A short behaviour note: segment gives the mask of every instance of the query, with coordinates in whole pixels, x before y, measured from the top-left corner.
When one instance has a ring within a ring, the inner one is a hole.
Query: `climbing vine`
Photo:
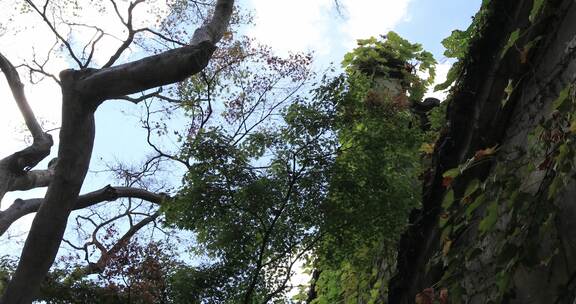
[[[346,55],[343,62],[346,73],[337,108],[338,115],[337,132],[341,148],[335,162],[335,173],[331,182],[328,199],[325,205],[325,224],[322,228],[327,234],[310,266],[322,270],[315,288],[318,295],[312,303],[382,303],[387,297],[387,282],[394,270],[396,244],[407,223],[409,211],[417,206],[420,192],[418,177],[421,171],[421,153],[419,149],[425,141],[425,133],[420,129],[416,115],[410,109],[411,102],[420,102],[427,87],[433,82],[436,62],[430,53],[423,50],[420,44],[412,44],[391,31],[380,39],[372,38],[358,41],[358,47]],[[417,69],[427,73],[427,78],[420,78],[416,73]]]
[[[528,136],[528,148],[516,147],[512,153],[508,151],[507,156],[514,155],[514,159],[501,160],[495,167],[492,174],[483,182],[466,174],[480,163],[497,159],[498,147],[492,147],[478,151],[470,160],[457,168],[444,172],[444,184],[448,190],[442,204],[443,211],[439,223],[441,230],[441,251],[429,264],[442,263],[447,269],[439,285],[449,287],[454,302],[462,301],[465,291],[487,292],[490,286],[478,286],[474,288],[467,284],[461,265],[467,265],[468,271],[484,272],[488,266],[496,275],[496,279],[486,284],[494,284],[491,295],[493,301],[500,302],[509,298],[514,274],[521,266],[527,267],[546,266],[559,254],[565,250],[558,234],[558,196],[563,188],[574,182],[572,174],[575,162],[576,140],[576,101],[574,97],[575,87],[571,85],[565,88],[554,103],[551,114],[538,125]],[[466,179],[463,191],[452,188],[455,178]],[[469,243],[470,236],[475,236],[477,241]],[[454,244],[458,244],[461,250],[452,250]]]
[[[445,190],[441,204],[441,212],[438,218],[439,234],[439,245],[435,255],[427,261],[426,272],[441,268],[443,276],[440,280],[417,295],[415,303],[430,303],[434,300],[439,300],[438,295],[430,296],[434,289],[444,290],[451,303],[464,303],[480,298],[485,302],[505,303],[513,299],[518,300],[518,285],[527,272],[570,266],[565,242],[562,237],[563,230],[560,211],[566,203],[565,190],[575,182],[573,173],[576,153],[576,114],[575,84],[570,84],[553,94],[557,96],[551,103],[545,103],[547,96],[535,96],[533,102],[547,104],[549,108],[532,115],[529,119],[540,119],[531,131],[522,130],[507,136],[518,136],[525,139],[482,147],[455,168],[444,168],[441,185]],[[498,60],[512,62],[520,66],[529,66],[533,51],[542,48],[544,37],[538,34],[538,27],[542,27],[547,17],[556,15],[547,1],[533,1],[526,25],[511,30],[498,53]],[[442,90],[455,83],[454,92],[462,89],[457,81],[465,73],[464,69],[473,57],[470,53],[470,44],[481,37],[489,11],[489,1],[484,1],[484,5],[467,31],[455,31],[443,43],[447,49],[445,55],[459,59],[450,72],[447,81],[436,88]],[[511,103],[524,97],[518,88],[525,86],[525,80],[533,77],[534,69],[525,69],[525,74],[517,74],[509,80],[500,103],[501,109],[507,109]],[[550,284],[555,288],[556,298],[550,298],[548,303],[556,303],[574,296],[568,285],[573,283],[575,275],[566,274],[570,279],[550,278]]]
[[[436,61],[430,52],[423,50],[422,45],[415,43],[411,43],[398,35],[397,33],[391,31],[387,34],[378,39],[374,37],[358,40],[358,47],[353,51],[345,55],[342,63],[348,74],[358,71],[372,79],[380,77],[396,79],[402,80],[403,89],[406,89],[411,100],[416,101],[421,101],[428,86],[434,84]],[[428,75],[425,79],[416,74],[416,70]]]

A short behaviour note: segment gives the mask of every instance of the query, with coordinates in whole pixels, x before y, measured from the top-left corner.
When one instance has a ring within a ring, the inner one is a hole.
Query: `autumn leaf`
[[[226,40],[231,40],[233,37],[233,33],[231,31],[227,31],[223,33],[223,39]]]
[[[420,148],[419,151],[424,153],[427,154],[432,154],[434,151],[435,145],[433,144],[427,143],[423,143]]]
[[[525,64],[527,62],[528,56],[530,49],[528,48],[523,48],[520,53],[520,60],[521,64]]]
[[[426,295],[422,293],[418,293],[416,296],[415,301],[416,304],[432,304],[432,299],[431,299]]]
[[[449,187],[451,184],[454,178],[460,174],[461,173],[460,168],[453,168],[443,173],[443,175],[442,186],[447,187]]]
[[[489,148],[479,150],[475,153],[474,158],[475,160],[479,160],[481,159],[495,154],[497,150],[497,145],[494,146]]]
[[[553,162],[552,157],[548,156],[545,160],[540,163],[537,167],[540,170],[546,170],[550,167]]]
[[[443,178],[442,182],[442,186],[445,187],[449,187],[451,184],[454,178],[449,176],[447,176]]]
[[[432,288],[426,288],[421,292],[416,295],[415,303],[418,304],[433,304],[433,301],[435,297],[434,289]]]
[[[448,254],[450,250],[452,244],[452,240],[446,239],[448,240],[445,240],[443,245],[442,252],[442,253],[445,258]]]
[[[441,304],[448,304],[448,289],[445,288],[441,289],[441,290],[438,298]]]

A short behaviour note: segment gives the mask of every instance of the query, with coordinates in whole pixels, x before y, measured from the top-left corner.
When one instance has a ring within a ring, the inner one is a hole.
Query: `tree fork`
[[[40,207],[34,219],[14,276],[9,284],[3,297],[2,303],[31,303],[41,283],[56,257],[67,223],[68,217],[77,199],[86,174],[88,169],[92,151],[95,131],[94,112],[95,108],[86,106],[85,101],[80,99],[73,89],[75,84],[73,78],[62,75],[63,108],[58,159],[53,180],[48,189],[44,202]]]
[[[218,0],[211,20],[195,31],[191,45],[169,51],[133,62],[115,67],[100,69],[65,70],[60,74],[63,99],[59,151],[53,179],[46,194],[44,203],[40,207],[34,219],[15,273],[0,302],[4,304],[27,304],[32,302],[44,277],[54,261],[64,234],[68,218],[78,199],[79,193],[89,166],[93,146],[95,129],[94,112],[104,100],[153,88],[157,86],[173,83],[199,72],[206,66],[215,48],[215,44],[220,40],[228,26],[234,4],[234,0]],[[123,88],[113,85],[119,79],[125,80]],[[162,75],[161,70],[168,71]]]

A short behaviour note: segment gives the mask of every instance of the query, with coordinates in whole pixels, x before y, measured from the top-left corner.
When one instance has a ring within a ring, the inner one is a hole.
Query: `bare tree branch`
[[[47,12],[47,8],[50,1],[46,0],[46,1],[42,9],[37,6],[30,0],[25,0],[25,2],[33,8],[42,18],[44,22],[50,29],[54,34],[64,45],[72,59],[77,63],[80,68],[84,67],[83,63],[77,56],[73,50],[70,44],[57,30],[52,22],[48,19]]]
[[[138,0],[130,4],[128,10],[128,17],[126,22],[119,11],[116,3],[114,0],[110,0],[113,6],[116,13],[122,22],[126,27],[128,31],[128,36],[117,50],[111,57],[106,64],[103,65],[103,68],[107,68],[112,66],[119,58],[122,54],[132,43],[135,35],[138,31],[134,31],[132,23],[133,17],[133,11],[138,4],[144,2],[144,0]]]
[[[156,220],[161,213],[157,212],[152,215],[145,218],[130,227],[130,228],[110,249],[102,251],[100,257],[96,263],[89,263],[89,265],[78,273],[75,274],[87,275],[102,272],[110,261],[130,240],[137,232],[150,223]]]
[[[34,170],[27,172],[23,175],[17,176],[14,180],[9,191],[22,191],[49,186],[49,185],[53,178],[54,174],[54,169],[49,169],[47,170]]]
[[[56,39],[48,51],[45,59],[40,63],[36,57],[36,53],[34,51],[33,54],[32,63],[36,66],[34,67],[28,64],[23,64],[19,65],[28,68],[29,72],[29,79],[31,84],[35,84],[42,80],[45,77],[49,77],[53,79],[59,85],[61,85],[60,81],[55,75],[50,73],[45,70],[45,67],[50,60],[53,52],[58,45],[60,40]],[[43,76],[38,81],[34,79],[33,74],[35,73],[41,74]]]
[[[152,140],[152,134],[153,130],[150,121],[151,115],[150,106],[147,102],[146,107],[146,117],[142,120],[143,126],[147,133],[146,139],[148,144],[158,155],[160,157],[166,158],[177,162],[183,165],[188,169],[192,168],[191,167],[189,162],[187,159],[183,159],[175,155],[170,154],[161,150]]]
[[[148,32],[166,41],[171,42],[177,45],[181,46],[185,46],[186,44],[180,41],[173,39],[162,34],[149,28],[145,28],[137,30],[137,32],[141,32],[143,31]]]
[[[24,87],[16,70],[14,66],[10,62],[7,58],[0,54],[0,68],[4,74],[12,91],[15,100],[24,118],[26,124],[31,133],[34,138],[41,138],[45,135],[40,125],[36,119],[32,110],[29,105],[24,93]]]
[[[213,18],[207,24],[196,31],[192,40],[192,45],[126,64],[99,70],[85,69],[79,71],[65,70],[60,75],[62,86],[62,123],[57,163],[53,180],[48,188],[44,202],[40,205],[31,227],[16,270],[12,279],[5,290],[1,302],[20,304],[31,303],[42,281],[52,265],[62,241],[70,213],[77,204],[79,194],[88,170],[94,143],[95,129],[94,112],[102,101],[108,99],[128,95],[166,84],[174,83],[201,71],[207,64],[215,48],[215,44],[219,41],[228,25],[234,4],[234,0],[218,0]],[[75,55],[71,55],[82,68],[82,64]]]
[[[121,198],[137,198],[159,205],[163,204],[169,197],[168,195],[155,193],[142,189],[127,187],[114,187],[109,185],[98,190],[79,196],[77,201],[73,209],[77,210],[86,208],[102,202],[110,201],[114,201]],[[12,223],[26,215],[32,213],[37,212],[41,205],[44,203],[45,199],[39,198],[25,200],[17,199],[10,207],[0,214],[0,235],[3,235]]]
[[[195,31],[190,45],[167,51],[163,53],[119,66],[108,67],[88,73],[77,84],[79,90],[86,93],[92,94],[101,101],[108,99],[116,98],[132,94],[156,87],[181,81],[188,77],[201,71],[207,64],[215,49],[215,45],[223,35],[228,25],[233,7],[234,0],[218,0],[212,20]]]
[[[43,131],[26,99],[24,92],[24,88],[17,71],[10,61],[0,53],[0,68],[4,74],[17,104],[28,128],[32,135],[33,139],[33,144],[25,149],[0,160],[0,201],[6,192],[13,190],[13,185],[16,179],[20,179],[27,171],[35,166],[48,155],[53,144],[51,135]]]

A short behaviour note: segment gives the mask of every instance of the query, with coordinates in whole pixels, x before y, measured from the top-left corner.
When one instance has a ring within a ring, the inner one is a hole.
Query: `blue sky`
[[[461,0],[340,0],[343,6],[341,15],[336,14],[332,0],[298,0],[288,1],[248,0],[255,13],[256,28],[249,33],[277,48],[280,52],[313,50],[320,61],[334,61],[339,62],[343,55],[355,46],[355,40],[383,34],[392,29],[412,42],[422,43],[426,49],[432,52],[438,59],[442,59],[443,48],[440,42],[455,29],[465,29],[471,21],[471,18],[480,6],[480,0],[465,1]]]
[[[480,0],[411,0],[408,6],[408,15],[405,21],[400,22],[395,29],[403,37],[413,42],[421,43],[426,49],[434,54],[437,60],[442,61],[444,49],[440,42],[446,37],[449,36],[452,30],[459,29],[466,29],[472,20],[471,18],[479,9],[481,2]]]
[[[479,8],[481,0],[340,0],[343,6],[342,15],[337,14],[333,6],[333,0],[243,0],[239,4],[254,10],[257,25],[246,32],[262,42],[269,44],[281,54],[298,51],[313,51],[316,56],[315,62],[318,69],[323,69],[333,62],[338,66],[344,54],[354,48],[356,39],[380,35],[392,30],[411,41],[423,44],[424,48],[432,52],[440,63],[438,74],[439,82],[448,69],[450,62],[443,60],[443,48],[440,42],[455,29],[465,29],[471,21],[471,17]],[[140,109],[126,102],[108,101],[96,113],[97,133],[93,158],[93,170],[102,165],[101,158],[109,162],[120,160],[137,164],[150,151],[145,144],[145,135],[135,117],[124,113],[138,113]],[[24,146],[19,133],[14,133],[23,124],[3,78],[0,82],[0,118],[3,122],[0,139],[4,143],[0,149],[0,158],[12,153]],[[38,116],[50,121],[55,125],[59,125],[59,89],[52,83],[46,82],[39,86],[26,85],[31,104]],[[25,56],[32,47],[41,52],[40,36],[51,37],[51,33],[39,34],[38,30],[25,30],[15,37],[0,37],[0,50],[17,64],[20,56]],[[11,193],[2,201],[2,209],[6,208],[15,198],[42,197],[44,189],[38,189],[31,193]],[[100,174],[100,177],[88,176],[84,192],[112,183]],[[27,230],[32,217],[27,217],[14,227],[14,233]],[[54,72],[67,68],[65,60],[57,60],[53,65]],[[0,6],[0,17],[4,6],[15,0],[4,1]],[[29,24],[37,19],[23,21]],[[55,156],[57,144],[53,150]]]
[[[247,34],[255,37],[262,42],[270,45],[278,52],[282,54],[301,51],[312,51],[315,55],[316,67],[321,71],[333,62],[338,68],[343,55],[355,46],[355,40],[381,34],[394,30],[411,41],[422,43],[426,49],[432,52],[441,63],[443,48],[440,42],[456,28],[465,29],[471,21],[471,17],[478,9],[480,0],[470,1],[447,0],[437,1],[426,0],[396,1],[378,0],[340,0],[343,5],[341,15],[334,9],[333,0],[296,0],[290,1],[246,0],[240,3],[255,13],[255,25],[246,30]],[[133,150],[143,151],[148,149],[143,141],[144,133],[139,129],[136,115],[127,115],[123,112],[135,114],[140,110],[127,102],[109,101],[97,113],[98,129],[95,147],[95,157],[109,160],[136,160]],[[447,64],[444,68],[439,67],[439,75],[448,70]]]

